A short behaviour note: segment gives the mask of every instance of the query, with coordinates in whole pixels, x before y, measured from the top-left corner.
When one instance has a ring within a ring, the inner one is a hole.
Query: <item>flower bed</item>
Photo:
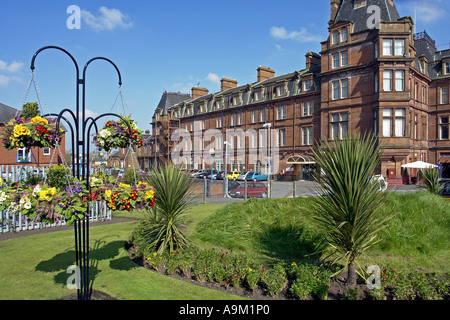
[[[346,287],[342,278],[330,276],[338,270],[336,266],[316,265],[307,263],[281,262],[271,266],[266,266],[251,259],[246,254],[234,254],[213,249],[200,250],[194,247],[161,255],[155,252],[143,250],[128,243],[129,256],[137,263],[151,270],[199,285],[227,291],[231,293],[254,299],[292,299],[309,300],[313,299],[346,300],[445,300],[449,298],[450,291],[448,276],[440,276],[415,272],[401,272],[387,267],[381,270],[381,289],[369,290],[365,279],[359,278],[358,285],[354,288]]]
[[[4,186],[0,191],[0,211],[8,209],[11,214],[20,212],[28,219],[34,222],[53,223],[58,222],[64,219],[69,227],[76,219],[83,219],[89,215],[88,210],[88,206],[91,201],[98,201],[105,200],[110,210],[124,210],[131,211],[135,209],[151,208],[154,206],[155,198],[154,191],[149,185],[142,183],[135,187],[127,185],[120,185],[116,188],[112,185],[93,177],[91,183],[90,191],[86,186],[85,182],[75,181],[73,182],[63,190],[58,190],[47,183],[41,183],[34,185],[29,185],[22,182],[14,184],[10,186]]]
[[[64,135],[64,131],[61,128],[59,133],[56,132],[56,119],[47,119],[37,116],[30,119],[24,119],[20,117],[16,117],[7,123],[1,137],[3,140],[3,146],[9,150],[16,148],[45,147],[55,147],[59,139]]]

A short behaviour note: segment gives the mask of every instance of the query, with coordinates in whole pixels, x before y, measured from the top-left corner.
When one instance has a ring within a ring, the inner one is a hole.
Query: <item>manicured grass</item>
[[[320,236],[307,209],[313,204],[310,198],[289,199],[257,199],[240,203],[193,206],[187,216],[186,233],[199,248],[218,248],[246,253],[266,263],[282,260],[306,261],[314,258],[315,244]],[[398,269],[403,268],[411,271],[449,273],[450,269],[448,265],[450,238],[448,233],[450,220],[450,203],[424,192],[410,194],[394,194],[386,204],[383,214],[396,214],[382,234],[383,240],[368,252],[362,263],[367,264],[389,265]],[[158,299],[179,300],[241,299],[239,297],[197,286],[152,272],[136,265],[128,257],[124,245],[138,221],[100,226],[93,224],[90,230],[91,268],[94,290],[99,290],[122,300],[147,300]],[[61,227],[61,231],[0,241],[0,299],[57,299],[76,292],[66,287],[67,267],[75,263],[73,231]],[[141,218],[145,215],[141,212],[129,213],[121,212],[119,216]]]
[[[304,261],[314,258],[315,244],[321,236],[313,221],[311,213],[307,209],[313,205],[311,198],[297,198],[293,199],[282,199],[251,201],[244,203],[233,203],[215,213],[200,223],[195,235],[195,241],[210,246],[219,246],[225,249],[245,252],[258,257],[263,261],[286,259],[296,261]],[[360,261],[365,264],[392,265],[410,270],[444,273],[450,272],[448,263],[450,256],[450,237],[448,232],[450,221],[450,204],[439,197],[424,192],[409,194],[392,194],[381,213],[385,215],[394,215],[388,227],[381,232],[382,241],[368,251],[366,257]]]
[[[94,289],[102,291],[114,297],[125,300],[150,300],[154,299],[163,300],[178,300],[185,299],[189,300],[240,299],[240,297],[234,296],[221,292],[204,288],[157,274],[136,265],[128,257],[124,245],[136,223],[132,222],[100,226],[94,226],[90,228],[91,266],[91,277]],[[73,230],[67,230],[43,234],[16,238],[0,242],[0,289],[0,299],[24,300],[57,299],[77,292],[66,287],[66,281],[69,276],[66,272],[68,266],[73,265],[75,260]]]

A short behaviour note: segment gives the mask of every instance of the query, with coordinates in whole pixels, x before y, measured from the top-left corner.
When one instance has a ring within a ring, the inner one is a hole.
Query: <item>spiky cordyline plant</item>
[[[138,229],[141,230],[139,235],[142,242],[148,248],[157,251],[160,255],[166,250],[173,251],[181,247],[187,247],[188,241],[180,229],[183,223],[184,216],[191,203],[193,198],[190,194],[189,190],[193,181],[189,179],[189,175],[183,175],[177,167],[169,164],[164,164],[158,169],[153,169],[147,182],[155,189],[155,204],[153,209],[148,212],[148,216],[142,222]]]
[[[361,136],[355,134],[345,139],[333,141],[333,146],[325,140],[322,145],[316,145],[313,149],[313,153],[318,166],[322,171],[314,175],[320,186],[320,195],[314,198],[317,206],[315,212],[315,220],[326,235],[322,244],[321,250],[325,259],[333,257],[335,262],[342,263],[348,270],[347,284],[352,285],[356,284],[356,260],[368,249],[380,240],[378,236],[379,231],[387,225],[387,221],[390,217],[379,216],[378,211],[390,192],[380,192],[378,183],[372,182],[372,177],[378,166],[383,149],[372,134]]]
[[[444,186],[439,183],[439,178],[441,173],[441,169],[432,167],[428,168],[426,168],[419,172],[419,177],[424,180],[423,181],[423,182],[425,189],[434,194],[440,195],[443,191],[443,187]]]

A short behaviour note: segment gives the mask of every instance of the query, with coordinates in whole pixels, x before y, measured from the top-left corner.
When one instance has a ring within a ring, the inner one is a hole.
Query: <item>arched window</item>
[[[346,42],[348,39],[348,32],[347,28],[343,28],[341,31],[341,42]]]
[[[338,31],[334,31],[332,34],[332,44],[337,44],[339,41],[339,33]]]

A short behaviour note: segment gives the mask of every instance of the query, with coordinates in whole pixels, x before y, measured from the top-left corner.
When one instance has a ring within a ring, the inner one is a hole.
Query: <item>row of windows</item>
[[[381,122],[381,137],[406,137],[406,108],[384,108],[381,113],[382,117]],[[346,139],[349,129],[349,112],[339,112],[330,114],[330,137],[333,139]],[[450,116],[447,115],[440,118],[439,129],[439,140],[450,140]],[[313,145],[313,126],[302,126],[301,131],[301,145]],[[286,129],[276,129],[275,140],[277,146],[286,146]],[[266,138],[267,132],[264,130],[259,130],[259,147],[266,147]],[[250,147],[257,147],[258,143],[257,139],[256,130],[250,134],[249,139]],[[414,139],[418,139],[418,119],[415,115],[414,128]],[[378,125],[378,112],[375,112],[374,123],[375,133],[377,133]],[[242,138],[237,138],[236,147],[241,148],[244,144]],[[216,140],[216,148],[222,145],[222,137]],[[234,139],[230,139],[232,143],[231,147],[234,147]],[[426,125],[424,125],[425,130],[426,132]]]

